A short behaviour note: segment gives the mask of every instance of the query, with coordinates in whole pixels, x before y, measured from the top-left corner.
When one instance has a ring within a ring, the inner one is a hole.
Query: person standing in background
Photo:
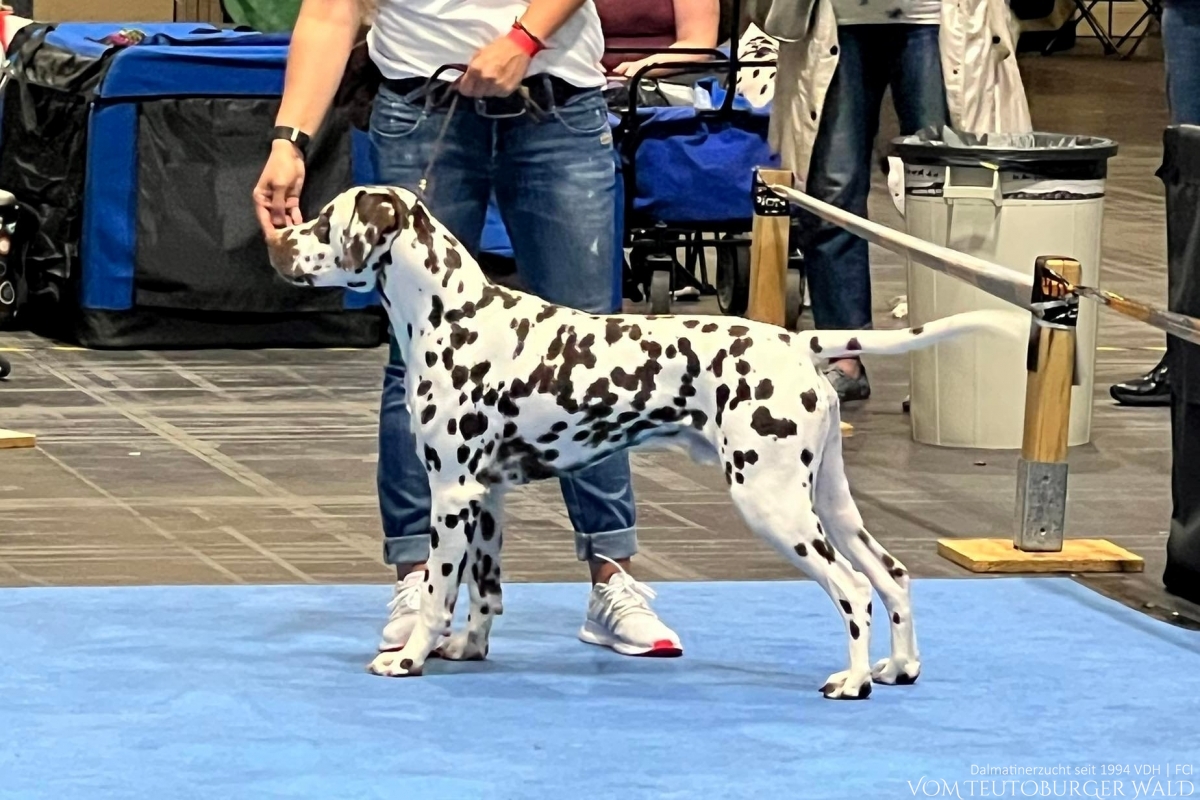
[[[872,174],[873,151],[884,93],[890,87],[903,135],[948,124],[963,132],[1028,132],[1032,126],[1015,56],[1016,28],[1004,0],[815,0],[797,3],[794,13],[774,7],[753,19],[767,34],[781,37],[770,138],[805,193],[865,218]],[[864,240],[814,216],[801,213],[801,243],[816,328],[863,329],[873,326],[868,245]],[[826,374],[844,402],[869,398],[870,384],[859,359],[840,359],[829,364]]]
[[[1166,0],[1162,21],[1168,102],[1172,127],[1178,127],[1168,133],[1167,168],[1162,175],[1167,187],[1168,291],[1170,311],[1200,317],[1200,163],[1200,104],[1200,0]],[[1166,384],[1170,398],[1172,445],[1172,515],[1166,550],[1167,561],[1162,580],[1167,591],[1200,605],[1200,347],[1168,336],[1168,351],[1156,383]]]
[[[436,168],[422,197],[433,215],[474,255],[478,255],[487,207],[493,192],[511,238],[523,288],[551,302],[600,314],[614,311],[612,285],[615,171],[601,65],[603,37],[592,0],[304,0],[291,42],[284,92],[269,158],[254,195],[265,237],[288,223],[300,223],[299,199],[304,177],[304,145],[329,112],[361,24],[370,20],[369,53],[384,79],[374,103],[369,127],[379,182],[417,191],[436,153]],[[680,655],[680,640],[648,606],[652,592],[625,571],[638,546],[628,457],[624,452],[560,480],[580,559],[590,565],[593,586],[579,639],[630,655]],[[398,581],[378,649],[398,650],[406,643],[419,616],[423,572],[430,547],[431,495],[423,460],[417,453],[406,401],[405,368],[393,335],[380,412],[378,487],[385,536],[384,561],[396,566]],[[433,76],[442,66],[467,65],[434,83]],[[523,86],[537,113],[516,92]],[[463,97],[451,115],[453,91]]]
[[[1162,36],[1169,117],[1171,125],[1200,125],[1200,0],[1165,0],[1162,16]],[[1110,387],[1110,395],[1120,405],[1139,407],[1170,406],[1172,377],[1168,356],[1164,357],[1153,369],[1138,378]]]

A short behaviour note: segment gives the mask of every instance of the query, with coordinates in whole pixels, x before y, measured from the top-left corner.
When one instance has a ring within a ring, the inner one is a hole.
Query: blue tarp
[[[639,128],[639,142],[635,153],[636,191],[633,206],[635,211],[659,222],[699,225],[708,222],[749,221],[753,215],[752,196],[752,175],[755,168],[778,166],[779,159],[766,142],[770,109],[752,110],[742,101],[735,100],[735,113],[725,121],[692,107],[671,107],[648,109]],[[718,89],[707,87],[712,95],[713,105],[719,106],[725,94]]]
[[[589,800],[672,798],[844,800],[850,798],[1195,797],[1196,720],[1200,714],[1200,636],[1149,618],[1066,579],[921,580],[912,593],[921,624],[922,676],[913,687],[876,686],[867,702],[825,701],[817,689],[846,659],[844,628],[818,585],[808,581],[673,583],[660,586],[656,607],[680,634],[687,652],[679,659],[631,659],[574,640],[588,589],[580,584],[509,584],[487,662],[430,661],[422,678],[384,679],[366,673],[389,588],[370,586],[170,586],[0,589],[0,771],[5,799],[146,800],[401,798],[435,799],[585,797]],[[886,611],[876,602],[872,655],[888,652]]]

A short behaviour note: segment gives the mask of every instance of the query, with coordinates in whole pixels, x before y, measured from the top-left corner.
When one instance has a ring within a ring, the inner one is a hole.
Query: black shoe
[[[1200,605],[1200,574],[1191,569],[1177,565],[1169,559],[1163,577],[1165,590],[1170,594]]]
[[[1134,380],[1110,386],[1110,395],[1120,405],[1140,407],[1170,406],[1171,388],[1167,365],[1164,360],[1148,373]]]

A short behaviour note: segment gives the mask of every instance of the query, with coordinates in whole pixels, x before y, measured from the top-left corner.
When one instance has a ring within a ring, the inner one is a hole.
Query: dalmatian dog
[[[406,189],[370,187],[348,190],[327,205],[313,221],[279,231],[268,245],[277,273],[297,284],[380,292],[408,370],[406,385],[419,453],[424,457],[432,494],[431,546],[419,624],[404,648],[379,655],[368,669],[383,676],[418,676],[432,653],[451,660],[485,659],[493,619],[502,612],[501,563],[503,497],[514,486],[568,472],[651,439],[671,436],[687,445],[694,457],[721,465],[734,502],[749,527],[825,589],[845,625],[850,665],[830,677],[821,690],[827,698],[864,699],[873,684],[913,684],[921,670],[906,568],[865,530],[844,474],[837,394],[815,366],[815,359],[866,353],[902,353],[967,331],[1007,328],[996,311],[959,315],[912,330],[790,333],[774,326],[727,318],[588,314],[491,284],[463,246]],[[872,667],[868,658],[873,589],[883,601],[890,621],[891,653]],[[464,578],[468,583],[470,606],[465,628],[444,640]]]

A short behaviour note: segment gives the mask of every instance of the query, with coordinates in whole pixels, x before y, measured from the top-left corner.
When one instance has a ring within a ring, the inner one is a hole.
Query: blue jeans
[[[1190,124],[1195,125],[1200,124],[1200,2],[1183,0],[1165,3],[1162,19],[1162,32],[1167,79],[1167,95],[1172,125]]]
[[[949,116],[939,54],[937,25],[880,24],[839,26],[838,31],[838,64],[823,106],[820,126],[808,172],[806,190],[811,196],[866,218],[873,166],[873,150],[884,94],[890,85],[902,134],[912,134],[926,127],[947,124]],[[801,212],[801,243],[816,328],[864,329],[872,326],[871,285],[867,242],[838,227]]]
[[[529,114],[504,120],[477,116],[470,100],[461,99],[440,147],[425,195],[430,211],[477,257],[490,196],[492,192],[511,238],[522,287],[551,302],[596,313],[614,312],[612,288],[615,168],[606,106],[599,90],[575,96],[537,122]],[[422,562],[428,557],[431,502],[427,474],[416,449],[405,398],[404,368],[394,337],[385,374],[380,417],[378,487],[385,538],[385,561],[393,565]],[[636,552],[635,511],[628,457],[620,454],[560,480],[568,513],[576,532],[576,553],[581,561],[601,555],[614,559],[628,558]],[[415,190],[430,160],[445,119],[445,111],[430,107],[415,94],[403,97],[383,87],[375,102],[370,129],[378,181]]]

